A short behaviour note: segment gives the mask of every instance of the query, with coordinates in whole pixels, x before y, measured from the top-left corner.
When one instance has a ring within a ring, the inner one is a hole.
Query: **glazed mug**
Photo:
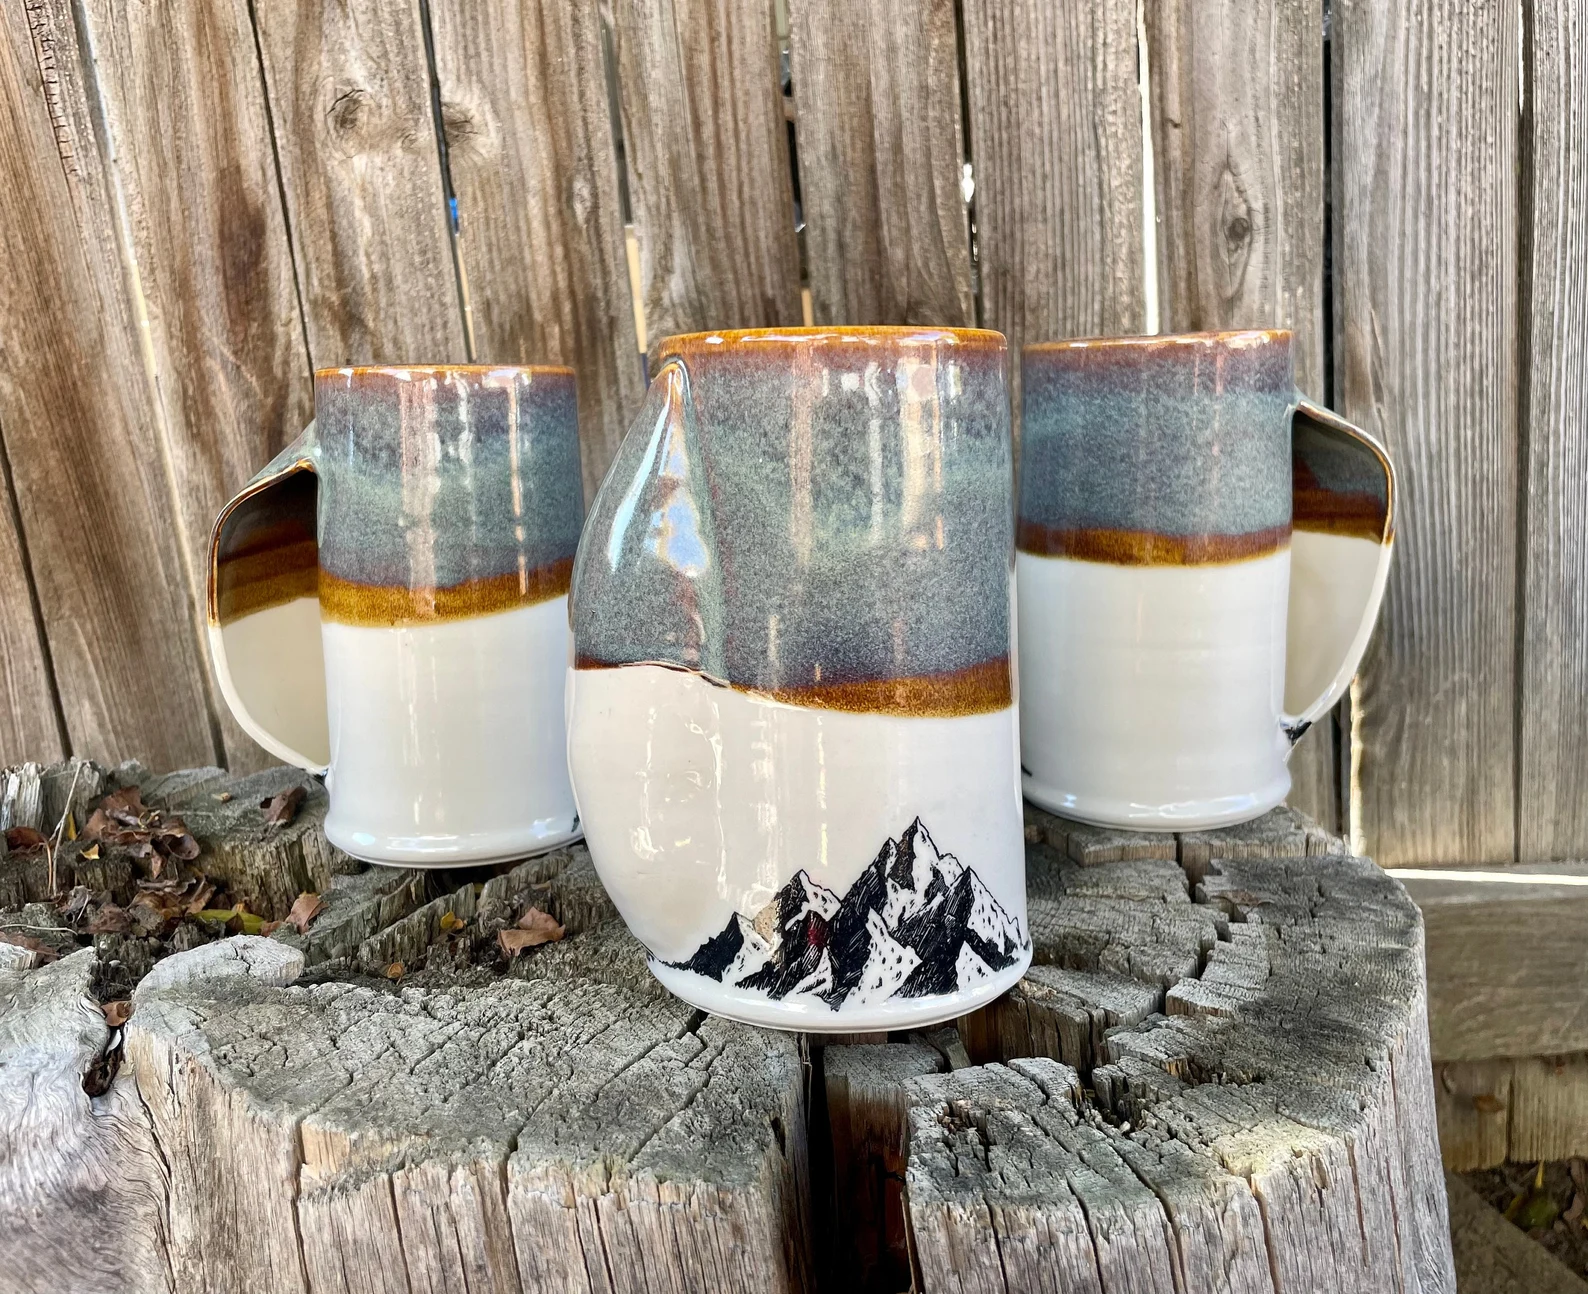
[[[572,577],[574,661],[569,673],[570,764],[588,847],[604,884],[665,987],[699,1008],[754,1024],[817,1031],[902,1028],[950,1019],[998,996],[1030,963],[1011,654],[1012,472],[1004,338],[994,332],[899,328],[728,331],[663,341],[647,398],[593,503]]]
[[[1296,392],[1288,331],[1248,331],[1058,342],[1025,347],[1022,368],[1023,410],[1017,553],[1023,781],[1026,795],[1040,806],[1081,821],[1146,829],[1195,829],[1246,821],[1282,802],[1291,787],[1287,762],[1294,740],[1345,693],[1366,647],[1384,594],[1394,531],[1395,474],[1384,448],[1369,435]]]
[[[275,756],[325,776],[330,798],[325,834],[338,848],[367,861],[406,866],[436,866],[506,860],[550,849],[580,834],[566,764],[562,682],[568,654],[567,590],[583,512],[573,372],[555,367],[413,366],[326,369],[315,374],[315,421],[221,510],[212,534],[208,572],[209,638],[221,691],[243,729]]]

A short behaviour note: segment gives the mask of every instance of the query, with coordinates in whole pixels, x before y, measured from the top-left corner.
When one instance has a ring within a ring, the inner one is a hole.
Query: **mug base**
[[[1017,983],[1031,964],[1032,953],[1028,947],[1013,964],[970,990],[930,997],[892,1000],[855,1008],[833,1009],[816,997],[797,1001],[768,999],[765,995],[722,985],[710,978],[647,958],[650,972],[672,995],[709,1014],[749,1025],[793,1032],[824,1033],[875,1032],[923,1028],[951,1021],[993,1002]]]
[[[357,860],[374,865],[407,868],[438,869],[487,866],[529,859],[583,839],[583,832],[577,821],[572,830],[540,837],[526,836],[521,833],[494,833],[479,838],[465,837],[438,838],[434,843],[420,844],[412,838],[376,837],[363,833],[346,836],[328,821],[324,832],[330,843]]]
[[[1043,810],[1089,825],[1147,832],[1179,832],[1222,828],[1254,820],[1283,802],[1292,786],[1288,771],[1280,781],[1259,792],[1157,806],[1069,794],[1038,785],[1030,775],[1022,774],[1022,788],[1024,797]]]

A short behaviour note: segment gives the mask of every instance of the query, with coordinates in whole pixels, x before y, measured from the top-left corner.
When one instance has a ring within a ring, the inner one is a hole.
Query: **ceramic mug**
[[[315,421],[223,508],[213,529],[208,574],[209,637],[219,683],[231,711],[253,739],[286,761],[326,775],[331,804],[324,829],[332,844],[363,860],[411,867],[502,861],[549,849],[580,834],[566,764],[562,682],[568,654],[567,591],[583,513],[573,373],[563,367],[344,367],[315,373]]]
[[[1082,821],[1147,829],[1201,829],[1250,819],[1283,801],[1290,788],[1287,758],[1294,740],[1342,697],[1364,652],[1382,600],[1394,532],[1394,473],[1386,452],[1375,439],[1297,393],[1288,331],[1249,331],[1047,343],[1025,347],[1017,561],[1023,774],[1026,796],[1045,808]]]
[[[1011,455],[1003,337],[991,332],[896,328],[724,331],[663,341],[647,399],[594,501],[573,574],[574,663],[569,675],[570,763],[587,842],[603,882],[667,989],[702,1009],[755,1024],[823,1031],[899,1028],[947,1020],[994,998],[1018,979],[1030,960],[1010,638],[1012,542]]]

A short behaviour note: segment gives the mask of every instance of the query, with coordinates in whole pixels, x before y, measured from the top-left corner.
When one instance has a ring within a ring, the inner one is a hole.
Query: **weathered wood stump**
[[[1398,884],[1287,810],[1241,829],[1179,837],[1112,833],[1029,814],[1031,920],[1038,964],[1006,998],[947,1031],[822,1043],[706,1018],[656,987],[579,847],[488,873],[430,873],[361,867],[315,841],[324,796],[312,787],[288,850],[248,815],[271,782],[184,775],[169,793],[206,849],[275,916],[306,882],[322,884],[327,906],[305,929],[209,942],[152,962],[119,1031],[98,1010],[104,938],[72,954],[67,921],[56,962],[0,972],[0,1291],[752,1290],[1177,1291],[1454,1290],[1427,1051],[1419,917]],[[566,936],[507,961],[495,937],[531,904],[559,919]],[[60,911],[31,882],[19,896],[40,925]],[[32,865],[0,857],[0,888]],[[198,795],[232,812],[200,822]]]

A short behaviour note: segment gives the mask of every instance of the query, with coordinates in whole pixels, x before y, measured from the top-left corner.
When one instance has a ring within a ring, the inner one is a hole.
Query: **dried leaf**
[[[399,961],[391,964],[386,968],[385,977],[392,981],[400,980],[405,973],[405,967],[403,962]]]
[[[96,814],[102,812],[113,821],[134,828],[140,827],[147,810],[141,799],[141,790],[135,785],[106,795],[101,801]]]
[[[127,933],[131,928],[131,920],[126,910],[114,904],[107,903],[101,907],[89,923],[87,928],[89,933],[96,934]]]
[[[265,921],[262,925],[259,932],[261,936],[267,937],[271,935],[282,926],[286,922],[278,920],[272,921]]]
[[[163,851],[171,856],[186,861],[197,857],[201,848],[198,842],[189,832],[181,818],[169,818],[159,824],[154,833],[154,838]]]
[[[28,852],[45,846],[47,838],[34,828],[23,826],[8,828],[4,833],[7,850],[14,852]]]
[[[315,917],[325,910],[326,902],[319,894],[303,891],[297,898],[285,919],[286,923],[293,925],[303,935]]]
[[[98,860],[100,856],[99,844],[95,843],[82,851],[80,856],[83,860],[94,861]]]
[[[55,961],[58,955],[53,948],[39,940],[13,930],[0,929],[0,941],[24,948],[34,953],[41,965]]]
[[[232,792],[220,792],[218,793],[213,793],[211,798],[222,803],[230,801],[233,797]]]
[[[529,932],[515,929],[504,929],[498,932],[497,939],[503,954],[510,960],[514,958],[524,950],[544,941]]]
[[[439,923],[441,932],[449,934],[464,927],[466,923],[454,913],[449,911],[443,914]]]
[[[119,1028],[124,1025],[132,1013],[132,1003],[127,1000],[118,1000],[101,1004],[101,1009],[110,1028]]]
[[[191,915],[202,912],[215,893],[215,885],[207,879],[201,878],[197,889],[186,905],[186,912]]]
[[[270,798],[260,802],[260,807],[264,812],[264,819],[267,825],[278,826],[290,823],[295,817],[307,794],[305,787],[296,785]]]
[[[530,905],[517,922],[518,929],[531,935],[532,939],[527,946],[534,946],[541,943],[559,941],[564,937],[565,931],[563,926],[547,913],[536,907]]]
[[[1479,1093],[1472,1098],[1474,1108],[1481,1114],[1495,1114],[1505,1109],[1504,1103],[1491,1093]]]

